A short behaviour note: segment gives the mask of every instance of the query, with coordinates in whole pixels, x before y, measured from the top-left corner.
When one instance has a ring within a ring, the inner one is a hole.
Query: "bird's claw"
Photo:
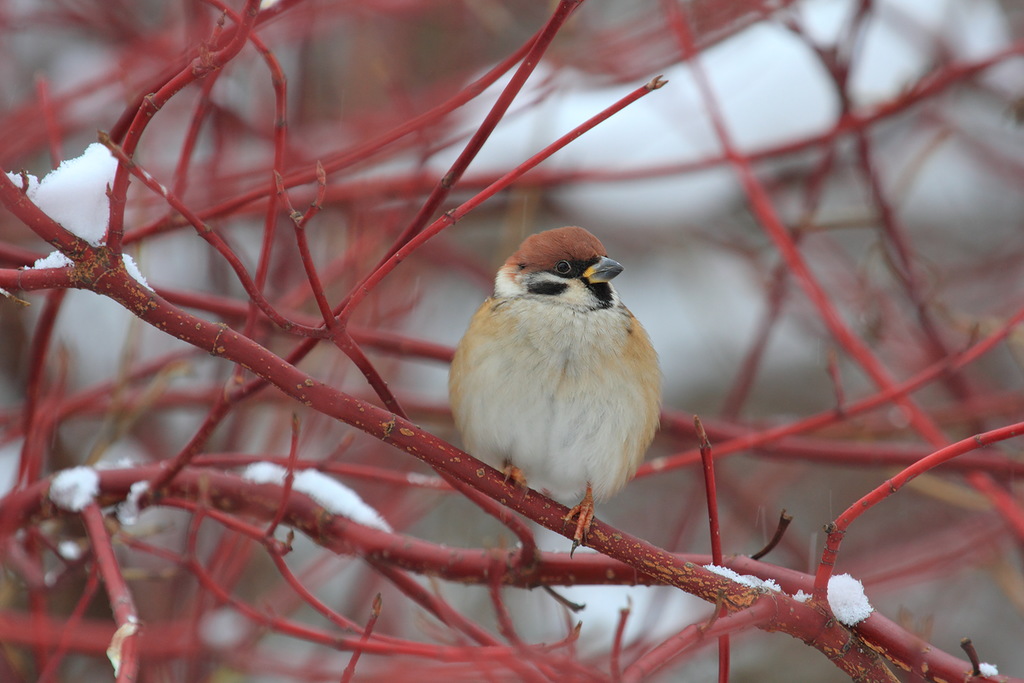
[[[573,537],[573,543],[570,553],[570,558],[580,545],[585,544],[586,538],[594,518],[594,504],[590,485],[588,484],[584,498],[567,513],[563,518],[563,522],[570,522],[576,517],[576,528]]]
[[[519,488],[527,488],[527,480],[524,472],[519,468],[510,464],[506,464],[502,471],[505,476],[505,481],[507,484],[510,480]]]

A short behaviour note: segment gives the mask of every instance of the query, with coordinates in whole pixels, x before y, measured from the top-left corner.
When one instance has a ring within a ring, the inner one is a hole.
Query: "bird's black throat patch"
[[[584,279],[587,287],[594,295],[599,302],[601,308],[610,308],[613,304],[613,299],[611,285],[607,282],[590,282]]]

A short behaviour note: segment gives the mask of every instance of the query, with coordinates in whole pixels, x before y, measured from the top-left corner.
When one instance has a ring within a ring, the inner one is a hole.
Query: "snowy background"
[[[587,2],[566,26],[442,210],[448,209],[659,73],[669,82],[594,129],[435,239],[400,267],[360,308],[352,325],[402,335],[419,350],[404,355],[372,348],[371,358],[418,424],[458,443],[446,414],[446,367],[422,348],[454,345],[489,288],[493,270],[526,234],[574,223],[593,231],[626,270],[615,282],[622,298],[650,332],[663,364],[666,409],[732,428],[757,429],[834,409],[839,376],[846,401],[870,395],[876,388],[867,374],[837,343],[779,255],[741,181],[749,166],[842,320],[899,381],[1005,324],[1024,302],[1024,14],[1016,2],[993,0],[804,0],[772,3],[682,3],[702,51],[696,60],[683,60],[665,3]],[[313,198],[312,167],[319,160],[329,169],[326,202],[307,232],[331,302],[339,302],[412,218],[509,80],[503,77],[466,105],[372,154],[344,161],[346,152],[446,100],[519,46],[546,19],[544,3],[466,3],[458,8],[406,2],[348,5],[301,2],[257,30],[289,82],[285,173],[294,205],[302,211]],[[8,3],[0,30],[0,165],[43,211],[94,246],[104,245],[115,160],[97,140],[96,130],[114,130],[126,105],[214,29],[215,13],[189,3],[42,3]],[[142,323],[115,302],[74,289],[61,301],[41,381],[48,412],[45,470],[164,462],[190,442],[233,369]],[[863,582],[872,606],[953,655],[965,635],[1005,674],[1023,676],[1024,589],[1013,541],[986,499],[955,476],[935,477],[885,502],[851,533],[841,569]],[[146,132],[136,159],[229,242],[251,273],[259,261],[274,150],[274,90],[261,54],[249,46],[226,69],[170,99]],[[770,536],[781,507],[797,517],[781,550],[767,560],[813,572],[827,522],[895,471],[875,464],[826,467],[813,456],[784,462],[748,450],[720,462],[726,553],[754,553]],[[158,194],[134,179],[127,209],[124,263],[135,280],[209,319],[243,328],[247,299],[230,268]],[[329,498],[373,525],[456,546],[505,547],[515,538],[463,498],[351,478],[333,490],[311,472],[294,489]],[[624,637],[633,654],[709,614],[703,602],[666,588],[573,586],[559,592],[586,606],[578,656],[601,669],[622,608],[634,610]],[[1021,338],[1017,332],[953,383],[931,385],[917,397],[951,441],[1014,421],[1024,407]],[[598,510],[599,517],[672,551],[708,551],[700,472],[690,467],[647,473]],[[0,488],[17,487],[30,361],[46,295],[14,292],[32,306],[0,300]],[[208,455],[287,455],[292,402],[266,391],[225,421],[202,451]],[[846,680],[832,665],[786,636],[751,634],[736,647],[732,681]],[[301,457],[430,475],[422,464],[311,411],[305,411]],[[371,592],[357,559],[331,556],[299,538],[295,562],[324,601],[364,612]],[[282,210],[264,292],[280,309],[318,323]],[[811,435],[840,442],[930,449],[896,405],[886,407]],[[549,643],[566,636],[566,611],[542,591],[510,591],[504,596],[523,640]],[[0,214],[0,265],[7,269],[64,267],[67,262],[5,211]],[[377,400],[345,356],[327,343],[304,362],[303,370],[361,397]],[[258,637],[236,611],[212,606],[201,612],[206,644],[220,653]],[[161,546],[179,548],[187,522],[180,512],[151,510],[121,518],[130,530]],[[465,614],[493,628],[486,589],[446,584],[440,591]],[[396,597],[384,628],[428,640],[438,628]],[[705,681],[716,675],[711,647],[671,668],[664,680]],[[255,605],[272,591],[255,577],[275,577],[254,559],[240,588]],[[693,449],[693,441],[676,433],[657,439],[651,462]],[[173,598],[136,596],[149,620],[174,616]],[[262,324],[253,336],[284,356],[296,341]],[[67,478],[63,509],[78,510],[92,479]],[[155,575],[167,567],[133,549],[123,561]],[[251,483],[280,482],[283,469],[246,470]],[[69,662],[67,672],[110,671],[102,659]],[[345,663],[305,643],[298,648],[312,662]],[[543,549],[565,551],[565,538],[537,530]],[[963,536],[977,540],[957,561],[935,549],[952,550]],[[283,673],[247,671],[245,680],[294,680]],[[283,641],[269,638],[263,655],[280,654]],[[74,528],[47,529],[54,538],[75,538]],[[73,596],[81,581],[68,579],[63,588]],[[257,190],[256,201],[231,203]]]

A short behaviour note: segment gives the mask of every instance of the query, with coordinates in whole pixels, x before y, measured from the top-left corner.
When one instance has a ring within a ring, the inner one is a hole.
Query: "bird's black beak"
[[[583,274],[583,278],[592,283],[603,283],[611,280],[623,271],[622,265],[615,261],[607,257],[602,257],[599,261],[588,268]]]

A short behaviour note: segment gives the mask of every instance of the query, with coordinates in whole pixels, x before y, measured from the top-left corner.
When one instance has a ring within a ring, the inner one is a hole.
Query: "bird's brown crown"
[[[593,234],[582,228],[575,226],[568,226],[545,231],[532,235],[524,240],[516,251],[506,260],[506,266],[511,265],[531,270],[550,270],[561,260],[585,262],[595,261],[599,258],[608,255],[602,244]]]

